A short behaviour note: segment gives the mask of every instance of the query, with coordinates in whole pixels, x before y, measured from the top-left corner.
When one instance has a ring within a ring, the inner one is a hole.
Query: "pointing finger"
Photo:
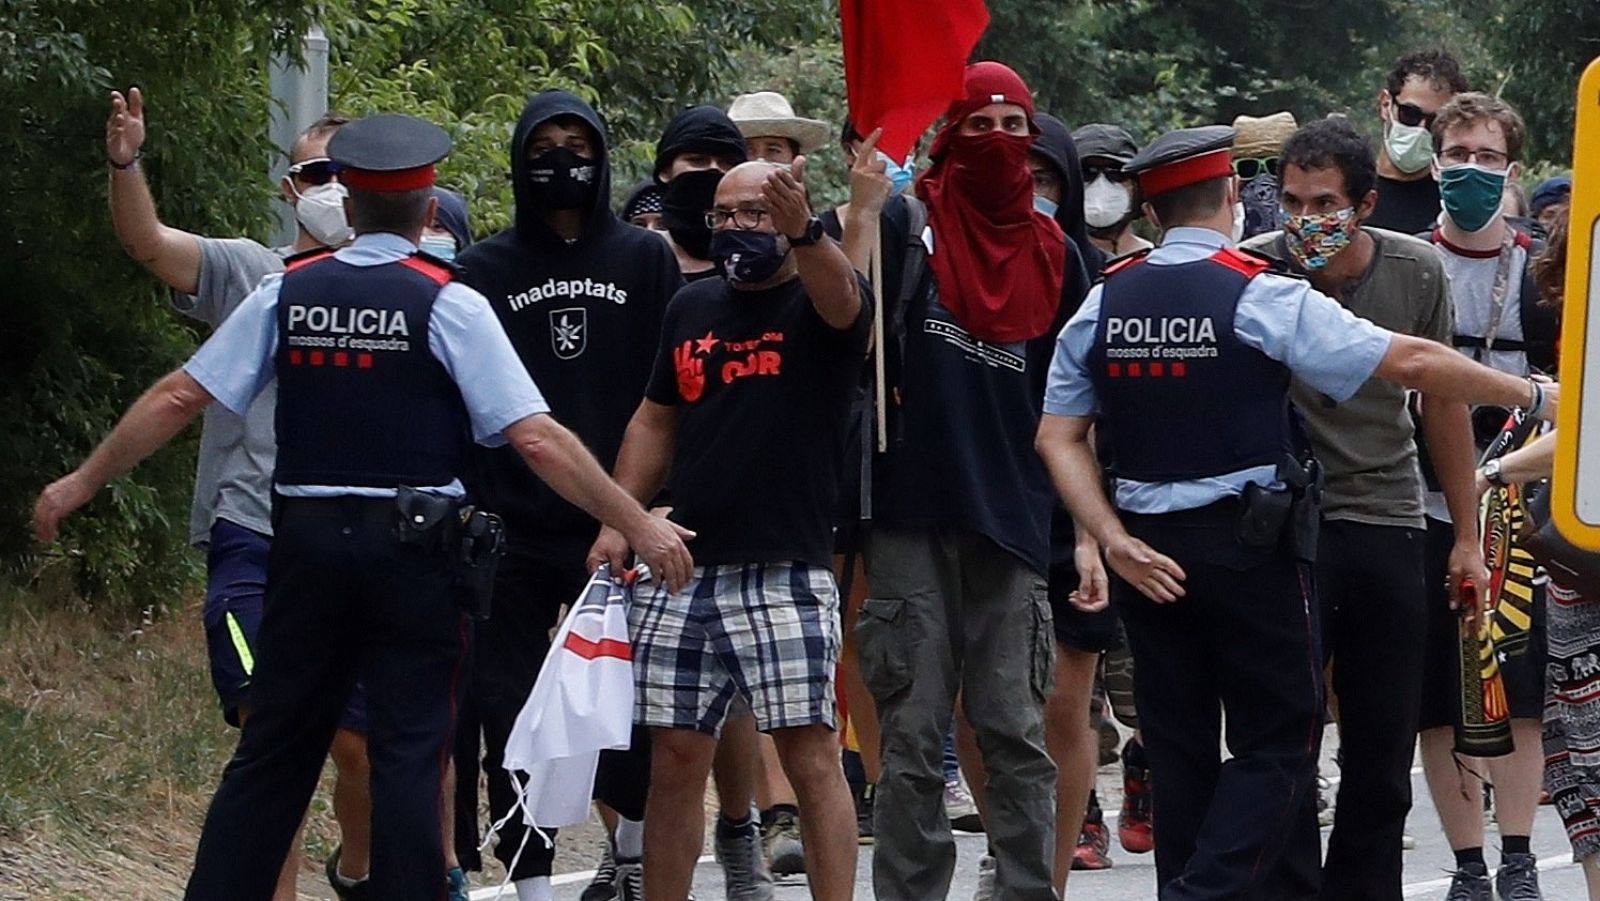
[[[129,93],[129,98],[130,110],[133,116],[138,117],[142,117],[142,91],[137,87],[131,87]]]
[[[863,141],[857,152],[857,158],[858,164],[862,159],[874,160],[878,142],[884,133],[884,129],[880,126],[872,131]]]

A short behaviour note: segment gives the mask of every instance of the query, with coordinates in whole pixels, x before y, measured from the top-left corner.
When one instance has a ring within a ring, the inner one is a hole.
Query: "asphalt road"
[[[1416,840],[1416,848],[1405,853],[1404,898],[1444,899],[1453,862],[1419,770],[1412,770],[1415,805],[1408,822],[1408,831]],[[1095,901],[1146,901],[1154,897],[1154,867],[1151,855],[1132,855],[1122,851],[1113,838],[1113,869],[1076,873],[1070,878],[1067,897]],[[1541,884],[1548,901],[1579,901],[1585,897],[1583,874],[1571,860],[1570,848],[1553,808],[1541,806],[1532,842],[1533,850],[1540,860]],[[976,886],[978,859],[984,850],[982,836],[958,835],[959,862],[948,898],[960,901],[971,898]],[[697,869],[694,891],[698,901],[715,901],[724,897],[721,870],[707,858]],[[575,901],[588,880],[588,873],[570,873],[557,877],[557,900]],[[870,880],[871,847],[862,847],[858,867],[856,899],[872,899]],[[803,877],[781,882],[776,895],[778,901],[800,901],[809,897]],[[1107,767],[1099,780],[1103,801],[1110,812],[1121,801],[1116,798],[1114,768]],[[1491,866],[1498,862],[1498,839],[1492,822],[1486,825],[1485,845]],[[1330,775],[1338,771],[1330,763],[1325,764],[1324,773]],[[492,897],[493,891],[482,891],[482,897]],[[509,889],[502,898],[515,898]]]

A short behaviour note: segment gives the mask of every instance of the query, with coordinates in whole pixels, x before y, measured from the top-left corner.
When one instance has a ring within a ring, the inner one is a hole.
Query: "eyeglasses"
[[[1430,113],[1426,112],[1416,105],[1408,103],[1395,102],[1394,107],[1395,118],[1401,123],[1410,127],[1431,127],[1438,113]]]
[[[301,182],[312,185],[324,185],[337,178],[337,166],[329,158],[315,158],[297,163],[290,166],[287,171],[287,175]]]
[[[1241,158],[1233,161],[1233,167],[1236,174],[1244,181],[1250,181],[1264,173],[1277,177],[1279,173],[1280,160],[1276,157],[1269,157],[1265,158]]]
[[[705,222],[708,228],[715,230],[723,227],[731,222],[737,230],[752,230],[758,228],[769,215],[766,209],[740,209],[731,211],[714,209],[705,213]]]
[[[1118,183],[1126,181],[1131,177],[1118,166],[1112,166],[1085,164],[1081,167],[1085,183],[1093,182],[1097,178],[1102,175],[1112,182]]]
[[[1509,162],[1508,154],[1492,149],[1472,149],[1460,146],[1454,146],[1445,149],[1437,154],[1437,160],[1442,169],[1474,162],[1488,169],[1499,170],[1506,168]]]

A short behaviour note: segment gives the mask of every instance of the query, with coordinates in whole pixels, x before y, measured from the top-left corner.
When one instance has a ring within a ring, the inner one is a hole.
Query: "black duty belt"
[[[388,525],[396,522],[398,515],[395,497],[368,497],[347,495],[332,497],[302,497],[278,495],[274,500],[284,515],[346,519],[354,519]]]

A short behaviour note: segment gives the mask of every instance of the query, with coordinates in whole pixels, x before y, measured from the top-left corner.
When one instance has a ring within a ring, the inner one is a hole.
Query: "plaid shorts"
[[[636,689],[636,722],[646,726],[690,729],[716,735],[730,714],[747,704],[761,731],[820,724],[836,728],[835,674],[840,644],[838,594],[831,570],[799,562],[696,567],[694,577],[680,594],[669,593],[663,584],[637,592],[630,613]]]

